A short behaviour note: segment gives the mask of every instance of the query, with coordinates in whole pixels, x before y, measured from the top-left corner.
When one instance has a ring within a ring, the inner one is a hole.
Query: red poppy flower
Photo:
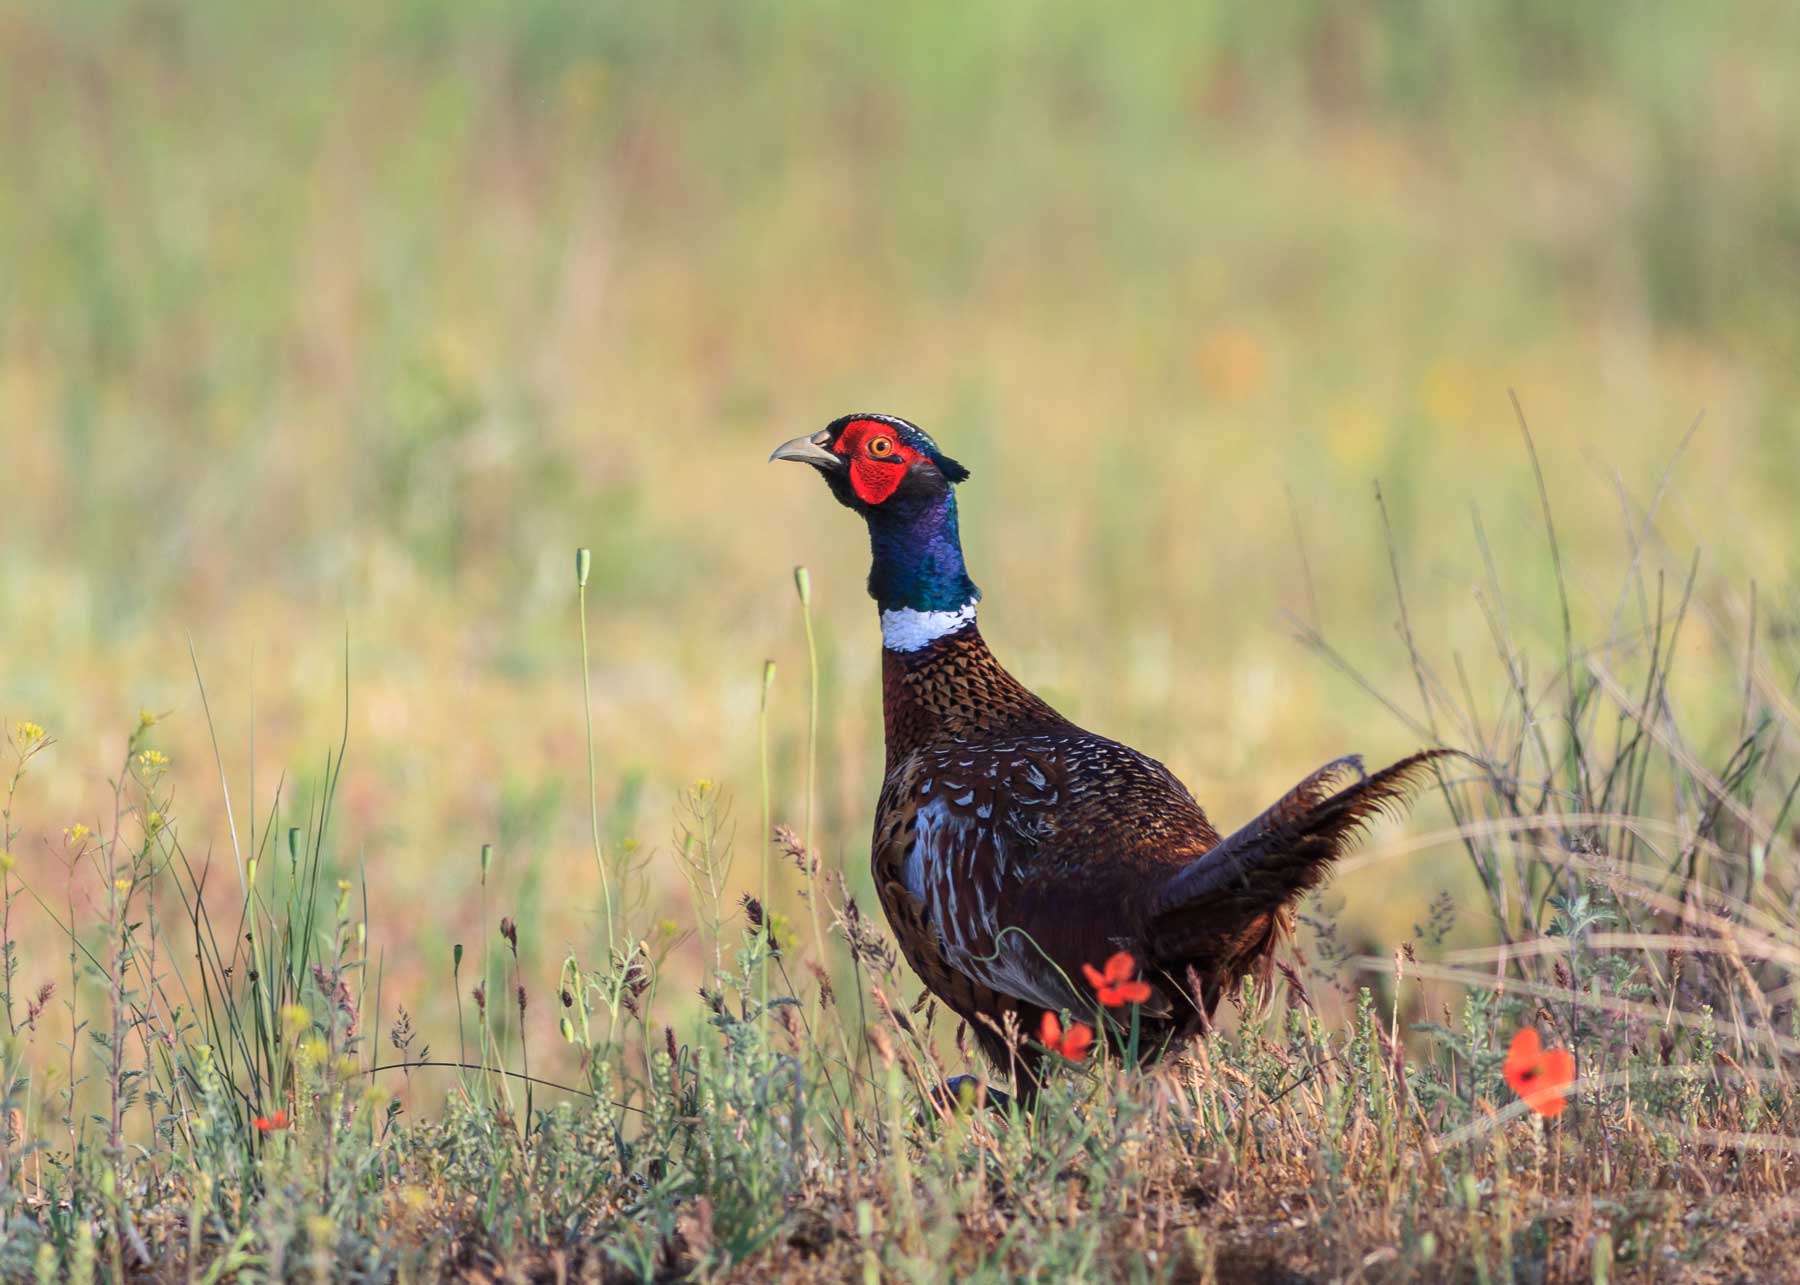
[[[1125,1004],[1146,1002],[1151,996],[1151,986],[1141,980],[1133,980],[1137,967],[1135,959],[1129,952],[1119,951],[1108,959],[1102,969],[1097,970],[1090,964],[1083,964],[1083,973],[1105,1007],[1118,1007]]]
[[[290,1125],[290,1121],[286,1109],[276,1110],[273,1116],[260,1116],[255,1118],[253,1122],[256,1128],[261,1132],[265,1134],[275,1131],[287,1129]]]
[[[1538,1031],[1533,1026],[1519,1029],[1512,1042],[1504,1066],[1504,1076],[1507,1083],[1537,1113],[1551,1117],[1559,1116],[1567,1105],[1567,1093],[1575,1081],[1575,1059],[1568,1049],[1543,1049]]]
[[[1058,1053],[1071,1062],[1079,1062],[1086,1057],[1094,1042],[1094,1031],[1084,1023],[1072,1023],[1065,1033],[1056,1014],[1045,1011],[1040,1027],[1040,1041],[1048,1050]]]

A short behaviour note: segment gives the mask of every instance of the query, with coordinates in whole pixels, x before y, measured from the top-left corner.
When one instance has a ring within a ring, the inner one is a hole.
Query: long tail
[[[1365,775],[1359,755],[1340,758],[1317,770],[1256,818],[1175,874],[1154,901],[1149,936],[1162,957],[1217,956],[1222,946],[1242,941],[1247,930],[1275,915],[1324,880],[1331,864],[1349,850],[1366,826],[1380,815],[1401,816],[1436,761],[1456,752],[1433,750],[1414,754],[1372,775]]]

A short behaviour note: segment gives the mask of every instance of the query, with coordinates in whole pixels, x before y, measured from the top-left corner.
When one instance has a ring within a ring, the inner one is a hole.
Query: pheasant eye
[[[876,437],[869,442],[867,446],[868,453],[873,457],[880,458],[889,456],[894,448],[891,439],[884,437]]]

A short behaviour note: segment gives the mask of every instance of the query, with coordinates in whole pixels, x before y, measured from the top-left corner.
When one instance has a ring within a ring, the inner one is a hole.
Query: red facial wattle
[[[869,505],[881,505],[894,494],[911,466],[922,457],[921,453],[901,442],[892,426],[874,420],[856,420],[845,426],[833,448],[836,453],[846,458],[851,485],[858,498]]]

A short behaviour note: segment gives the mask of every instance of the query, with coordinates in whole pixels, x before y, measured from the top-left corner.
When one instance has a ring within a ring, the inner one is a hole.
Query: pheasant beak
[[[807,463],[825,472],[840,471],[845,465],[843,458],[829,449],[830,433],[827,429],[814,434],[795,438],[780,445],[771,453],[770,461],[789,460]]]

